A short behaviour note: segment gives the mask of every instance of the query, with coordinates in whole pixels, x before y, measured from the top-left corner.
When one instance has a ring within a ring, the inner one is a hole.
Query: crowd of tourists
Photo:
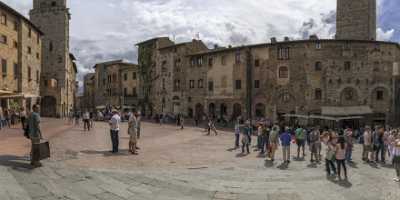
[[[26,121],[27,114],[24,108],[18,109],[4,109],[0,107],[0,132],[2,129],[13,128],[14,128],[20,124],[24,125]]]
[[[268,161],[275,162],[276,152],[281,147],[283,162],[282,164],[288,166],[291,161],[291,145],[296,146],[295,149],[296,154],[295,159],[304,160],[306,156],[306,145],[311,156],[309,157],[311,164],[321,164],[323,157],[325,162],[326,172],[328,177],[338,177],[339,180],[348,179],[348,175],[347,164],[353,164],[353,148],[356,143],[362,144],[362,158],[364,162],[369,164],[386,163],[392,164],[396,172],[396,177],[393,181],[400,182],[400,129],[395,129],[380,127],[379,126],[372,128],[368,126],[359,130],[353,130],[349,128],[338,130],[321,129],[318,127],[311,128],[301,127],[281,127],[277,125],[268,126],[266,123],[258,123],[255,129],[249,121],[241,123],[239,119],[235,126],[235,149],[241,149],[241,153],[244,155],[250,154],[251,143],[255,143],[253,150],[266,157]],[[252,142],[252,135],[257,135],[257,141]]]

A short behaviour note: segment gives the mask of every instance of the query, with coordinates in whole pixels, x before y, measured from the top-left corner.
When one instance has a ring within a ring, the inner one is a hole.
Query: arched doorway
[[[351,87],[348,87],[344,89],[343,90],[341,93],[341,98],[340,96],[342,106],[349,106],[358,105],[359,102],[358,101],[359,97],[358,96],[357,90]]]
[[[261,103],[257,103],[259,104],[256,104],[255,109],[255,114],[257,118],[264,118],[265,116],[265,105]]]
[[[215,117],[216,113],[216,108],[214,103],[210,103],[208,109],[208,113],[211,117]]]
[[[227,105],[225,104],[221,104],[220,107],[220,115],[221,119],[222,117],[227,115]]]
[[[242,115],[242,109],[240,104],[237,103],[233,105],[233,108],[232,119],[236,119],[240,116]]]
[[[189,118],[193,118],[193,109],[192,108],[188,108],[188,116]]]
[[[41,105],[41,115],[45,117],[57,117],[57,112],[56,108],[57,102],[55,97],[50,96],[46,96],[42,98]]]
[[[195,111],[195,117],[198,119],[202,119],[202,118],[204,114],[204,108],[202,104],[196,104]]]

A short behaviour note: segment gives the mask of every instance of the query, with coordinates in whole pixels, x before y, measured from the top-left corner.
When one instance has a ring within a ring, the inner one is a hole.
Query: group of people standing
[[[25,124],[27,116],[26,112],[24,108],[16,109],[17,110],[11,109],[3,109],[1,106],[0,108],[0,130],[7,128],[11,128],[15,126],[21,122],[22,128]]]
[[[135,155],[138,155],[137,150],[141,149],[137,145],[139,138],[140,140],[141,132],[141,116],[140,112],[132,112],[134,113],[129,113],[128,128],[128,135],[130,136],[129,143],[129,152]],[[109,122],[110,128],[110,133],[112,145],[112,149],[111,153],[118,153],[119,151],[119,134],[120,130],[121,118],[119,113],[117,110],[113,110],[112,113],[113,114]]]
[[[310,164],[321,164],[322,158],[322,150],[325,146],[325,160],[326,172],[328,177],[338,177],[339,180],[348,179],[348,171],[345,163],[353,163],[352,152],[357,138],[352,129],[348,128],[340,130],[322,130],[319,128],[309,128],[299,127],[295,128],[285,127],[281,127],[277,125],[269,126],[265,123],[258,123],[255,128],[249,121],[241,123],[239,119],[235,125],[235,149],[239,149],[241,140],[241,152],[245,155],[250,154],[250,148],[252,141],[252,136],[256,135],[257,139],[254,151],[259,151],[259,154],[264,155],[269,161],[274,162],[275,158],[275,154],[279,146],[281,146],[283,163],[288,166],[291,159],[291,144],[297,144],[297,160],[304,160],[306,155],[306,144],[309,148],[310,158]],[[395,181],[400,182],[400,131],[396,129],[386,129],[382,127],[377,127],[373,130],[368,126],[361,132],[359,140],[363,148],[362,157],[365,163],[385,163],[387,157],[389,157],[396,171],[396,176]]]

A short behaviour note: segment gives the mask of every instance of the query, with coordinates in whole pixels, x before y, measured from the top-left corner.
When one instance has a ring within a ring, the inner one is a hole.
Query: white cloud
[[[285,35],[295,39],[307,38],[310,34],[316,34],[321,38],[333,38],[335,31],[335,18],[336,0],[193,0],[68,0],[72,15],[71,26],[71,50],[76,56],[79,61],[80,74],[89,72],[95,63],[110,59],[117,59],[124,58],[132,62],[137,60],[137,50],[134,44],[153,37],[162,36],[169,36],[179,42],[190,40],[200,33],[201,38],[206,44],[235,45],[266,42],[271,37],[276,37],[281,41]],[[32,5],[32,0],[3,0],[8,4],[27,14]],[[384,31],[378,28],[378,39],[389,40],[394,35],[394,30]],[[379,5],[388,0],[378,0]]]
[[[377,40],[382,41],[390,41],[393,37],[395,33],[395,31],[396,30],[392,29],[385,31],[380,28],[378,28],[377,31]]]

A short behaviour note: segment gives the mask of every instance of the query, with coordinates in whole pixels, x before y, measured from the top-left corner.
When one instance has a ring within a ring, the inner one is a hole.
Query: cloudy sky
[[[95,63],[113,59],[125,59],[136,63],[137,55],[137,50],[134,44],[152,37],[161,36],[168,36],[178,42],[190,40],[197,35],[210,46],[215,44],[222,45],[237,45],[269,41],[270,36],[282,39],[285,35],[295,39],[307,38],[311,34],[316,34],[321,38],[333,38],[335,31],[336,0],[67,0],[72,13],[71,30],[71,50],[77,58],[81,80],[83,74],[90,72],[92,67]],[[379,7],[378,12],[379,17],[378,36],[380,40],[400,41],[400,10],[400,0],[378,0]],[[25,15],[27,15],[32,6],[32,0],[2,0]]]

